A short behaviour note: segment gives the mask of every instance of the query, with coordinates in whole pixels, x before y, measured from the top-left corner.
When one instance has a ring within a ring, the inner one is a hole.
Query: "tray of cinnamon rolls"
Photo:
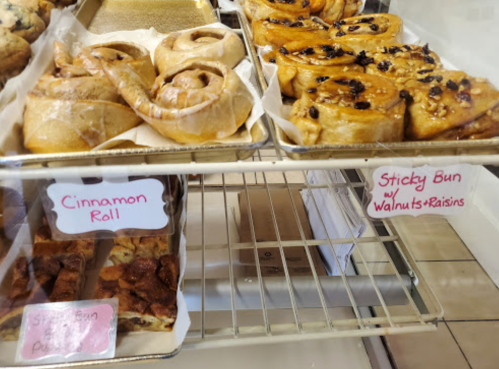
[[[89,0],[84,2],[76,17],[67,12],[59,18],[59,30],[46,37],[43,56],[25,77],[25,82],[13,102],[0,112],[0,120],[5,129],[0,135],[0,150],[10,155],[1,156],[0,161],[5,166],[13,162],[30,163],[65,162],[78,159],[82,163],[95,164],[96,158],[107,164],[125,164],[136,158],[150,162],[217,162],[241,160],[251,156],[253,152],[267,142],[268,132],[261,118],[264,112],[259,94],[255,68],[248,56],[248,41],[225,25],[215,22],[216,18],[201,7],[200,14],[187,14],[190,5],[201,3],[213,10],[209,2],[202,0],[180,2],[181,9],[176,9],[178,1],[160,2],[165,7],[168,3],[186,17],[185,22],[169,28],[158,24],[158,29],[128,29],[124,20],[118,23],[114,30],[102,25],[102,16],[108,14],[110,23],[113,19],[106,11],[106,4]],[[189,24],[197,27],[184,29]],[[144,27],[149,26],[144,17]]]
[[[403,20],[395,14],[362,14],[363,3],[355,0],[245,0],[241,4],[241,20],[245,25],[244,30],[252,39],[261,63],[260,81],[266,90],[263,97],[264,108],[275,124],[277,142],[290,158],[298,160],[355,157],[478,154],[499,154],[499,90],[485,78],[470,76],[464,71],[458,71],[439,57],[438,53],[409,30],[404,28]]]

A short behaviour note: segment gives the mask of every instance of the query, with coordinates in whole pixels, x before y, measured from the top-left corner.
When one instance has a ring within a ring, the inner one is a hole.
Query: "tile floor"
[[[417,262],[421,272],[441,303],[445,312],[443,320],[439,322],[437,332],[391,336],[387,337],[387,344],[398,369],[438,369],[443,368],[462,369],[499,369],[499,290],[456,234],[450,225],[436,219],[421,220],[404,219],[396,222],[395,226]],[[368,251],[369,269],[375,274],[386,274],[389,267],[382,250],[372,250]]]

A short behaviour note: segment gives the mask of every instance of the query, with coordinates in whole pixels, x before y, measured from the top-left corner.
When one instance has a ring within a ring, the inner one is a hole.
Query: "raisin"
[[[343,56],[345,53],[343,49],[342,48],[338,48],[340,49],[336,50],[336,56],[339,57]]]
[[[309,109],[309,114],[311,118],[316,119],[319,117],[319,113],[318,109],[315,106],[311,106]]]
[[[303,26],[303,22],[299,21],[297,22],[295,22],[290,25],[290,27],[301,27]]]
[[[429,95],[430,97],[434,97],[439,95],[443,93],[442,89],[438,86],[437,86],[430,88]]]
[[[441,81],[442,83],[443,77],[441,76],[437,76],[439,75],[435,76],[435,80],[440,83]]]
[[[336,57],[337,55],[336,56],[336,52],[333,48],[333,50],[326,53],[327,60],[328,59],[332,59]]]
[[[467,79],[466,78],[462,80],[460,84],[465,88],[467,89],[471,87],[471,82]]]
[[[370,27],[370,29],[374,31],[378,31],[379,30],[379,26],[376,24],[371,24]]]
[[[386,54],[388,53],[388,50],[386,46],[384,46],[383,49],[383,53]]]
[[[61,68],[60,67],[56,67],[54,70],[54,74],[56,75],[60,73],[61,72]]]
[[[425,55],[429,55],[430,53],[429,45],[428,43],[424,46],[423,46],[422,50]]]
[[[406,45],[403,45],[403,46],[407,51],[411,51],[412,50],[410,46]]]
[[[419,71],[416,73],[421,74],[425,74],[430,73],[434,71],[433,69],[427,69]]]
[[[350,81],[351,80],[336,80],[334,81],[336,84],[343,85],[349,85]]]
[[[346,24],[346,22],[344,21],[335,21],[333,24],[334,28],[339,29],[341,28],[341,26]]]
[[[401,48],[397,46],[393,46],[389,48],[389,53],[391,54],[395,54],[399,52],[402,52]]]
[[[446,84],[446,87],[451,90],[454,91],[458,91],[459,87],[458,84],[451,80],[448,80]]]
[[[17,19],[15,22],[15,26],[18,28],[19,27],[21,27],[22,23],[20,19]]]
[[[460,100],[468,102],[471,102],[471,98],[470,94],[467,93],[462,91],[457,94],[457,98]]]
[[[304,17],[303,16],[299,16],[298,18],[297,16],[297,20],[304,20]]]
[[[270,19],[270,22],[274,24],[278,24],[281,22],[277,19]]]
[[[361,26],[350,26],[349,28],[348,26],[348,31],[353,32],[361,28],[359,27]]]
[[[418,79],[417,81],[419,82],[426,83],[430,83],[434,81],[435,79],[435,77],[433,76],[428,76],[422,79]]]
[[[355,61],[354,62],[359,65],[364,66],[366,66],[372,63],[374,63],[374,58],[368,58],[365,51],[361,51],[357,56]]]
[[[316,82],[320,83],[325,81],[330,78],[327,76],[320,76],[322,77],[317,77],[316,80]]]
[[[378,64],[377,69],[381,71],[386,72],[390,69],[388,68],[393,64],[389,61],[383,61]]]
[[[310,1],[308,0],[303,0],[302,3],[302,7],[304,8],[310,5]]]
[[[340,32],[337,32],[335,36],[337,37],[341,37],[346,35],[346,33],[342,31],[338,31]]]
[[[282,24],[289,27],[292,23],[289,19],[285,19],[281,21]]]
[[[414,100],[413,98],[407,90],[401,90],[399,95],[401,99],[406,100],[404,101],[408,104],[411,104]]]
[[[365,18],[361,19],[358,23],[369,23],[373,21],[374,21],[374,17],[368,17],[370,18]]]
[[[325,52],[327,52],[334,51],[334,47],[333,47],[329,45],[321,45],[321,49]]]
[[[288,50],[284,47],[281,47],[279,51],[280,53],[284,55],[288,55],[289,54]]]
[[[351,51],[346,51],[345,54],[353,56],[355,54]]]
[[[315,54],[315,52],[313,48],[306,48],[301,51],[301,54],[306,55],[310,55]]]
[[[365,91],[365,86],[359,81],[353,79],[349,81],[349,86],[351,90],[351,94],[353,95],[355,99],[363,92]]]
[[[354,104],[354,108],[359,110],[363,110],[368,109],[372,106],[371,105],[370,103],[366,101],[361,101],[363,102],[357,102]]]
[[[435,59],[432,57],[427,55],[427,56],[424,57],[424,61],[427,63],[431,64],[435,64]]]
[[[308,94],[309,93],[315,93],[317,90],[317,88],[310,88],[306,90]]]
[[[276,63],[276,59],[274,58],[272,58],[268,60],[270,61],[268,62],[272,63]]]
[[[117,58],[118,61],[120,61],[124,59],[124,57],[122,55],[118,54],[116,58]]]

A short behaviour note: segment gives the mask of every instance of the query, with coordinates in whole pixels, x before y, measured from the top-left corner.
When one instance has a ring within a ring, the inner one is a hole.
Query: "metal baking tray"
[[[334,158],[362,158],[385,157],[443,156],[456,155],[492,155],[499,154],[499,138],[475,140],[451,141],[425,141],[358,144],[330,144],[303,146],[295,144],[290,140],[282,129],[274,123],[272,119],[268,117],[272,137],[275,146],[281,148],[289,158],[296,160],[320,160]],[[267,87],[267,83],[254,45],[251,41],[251,56],[254,62],[258,79],[264,91]],[[246,17],[241,16],[242,27],[247,39],[251,40],[250,25]]]
[[[172,148],[154,148],[137,146],[132,143],[125,147],[108,150],[73,152],[69,153],[37,154],[28,153],[10,156],[0,156],[0,166],[11,167],[25,166],[112,165],[122,165],[144,163],[197,163],[228,162],[247,159],[259,148],[263,147],[268,140],[269,134],[265,124],[260,118],[253,126],[250,132],[252,139],[251,143],[216,144],[202,145],[188,145]],[[215,12],[209,0],[84,0],[76,13],[76,17],[89,31],[99,34],[121,30],[147,29],[153,26],[158,32],[167,33],[214,23],[218,20]],[[248,55],[252,46],[242,32],[235,30],[243,39]]]

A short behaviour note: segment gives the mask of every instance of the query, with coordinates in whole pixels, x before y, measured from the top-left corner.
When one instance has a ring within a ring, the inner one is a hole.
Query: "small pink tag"
[[[79,358],[85,355],[94,356],[108,351],[112,343],[113,347],[112,353],[114,357],[115,333],[113,342],[110,332],[115,332],[116,328],[115,310],[111,304],[99,302],[94,304],[90,301],[78,301],[67,303],[54,303],[34,305],[30,308],[26,307],[24,312],[21,337],[20,342],[21,346],[20,361],[27,361],[38,360],[53,356],[67,358],[74,355]],[[75,306],[84,303],[85,307]],[[50,360],[55,362],[60,360]]]

